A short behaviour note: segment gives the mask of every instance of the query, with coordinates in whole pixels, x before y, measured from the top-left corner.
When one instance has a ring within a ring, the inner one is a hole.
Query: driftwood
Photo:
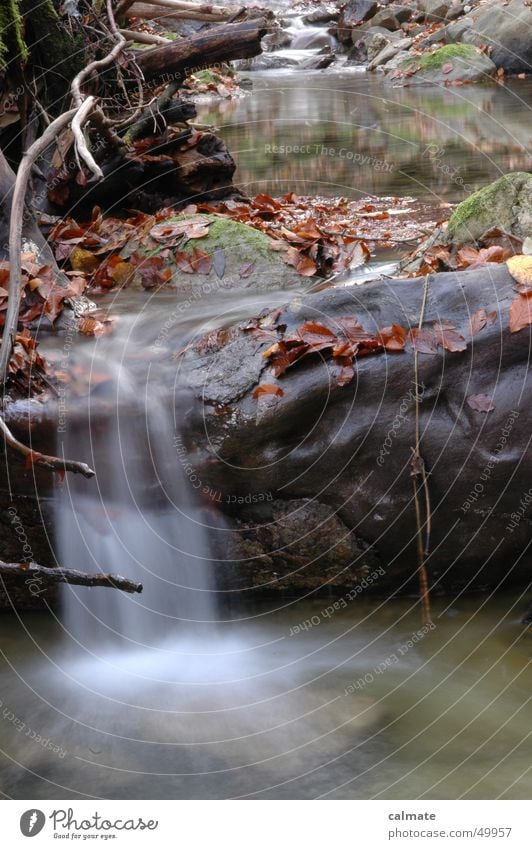
[[[158,19],[166,16],[177,20],[181,19],[211,22],[218,22],[227,21],[234,17],[242,8],[237,6],[229,6],[225,7],[208,4],[191,3],[180,0],[154,0],[154,2],[135,2],[121,14],[120,5],[117,10],[118,16],[128,18]]]
[[[0,575],[8,578],[25,581],[28,585],[33,584],[45,589],[52,585],[60,583],[66,583],[76,585],[94,587],[105,587],[118,589],[128,593],[139,593],[143,591],[143,585],[114,574],[89,574],[69,569],[44,567],[34,562],[24,563],[8,563],[0,560]]]
[[[210,28],[189,39],[175,41],[168,45],[144,51],[135,56],[135,60],[146,80],[156,77],[174,75],[187,76],[195,71],[210,67],[221,62],[254,57],[261,52],[261,40],[267,33],[269,28],[266,18],[258,18],[240,23],[224,24]]]

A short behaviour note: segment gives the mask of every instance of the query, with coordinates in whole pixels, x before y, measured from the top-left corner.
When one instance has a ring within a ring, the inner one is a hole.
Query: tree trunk
[[[261,51],[261,40],[268,31],[268,25],[265,17],[234,24],[224,24],[211,28],[189,39],[176,41],[169,45],[141,52],[136,57],[136,62],[147,80],[161,76],[179,75],[184,77],[196,71],[213,66],[218,63],[257,56]]]

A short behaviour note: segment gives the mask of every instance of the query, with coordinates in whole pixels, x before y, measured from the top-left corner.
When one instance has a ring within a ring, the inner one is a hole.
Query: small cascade
[[[60,562],[88,572],[118,573],[144,585],[142,594],[128,594],[110,589],[93,589],[69,585],[64,588],[64,627],[72,639],[88,649],[97,643],[124,650],[141,646],[153,647],[169,636],[207,635],[216,616],[209,546],[198,503],[184,473],[179,454],[181,443],[173,418],[172,399],[141,369],[129,369],[120,363],[120,338],[108,337],[99,344],[102,353],[89,364],[96,378],[103,372],[105,379],[93,394],[70,410],[63,448],[65,454],[87,458],[97,474],[92,481],[67,478],[58,497],[56,529]]]

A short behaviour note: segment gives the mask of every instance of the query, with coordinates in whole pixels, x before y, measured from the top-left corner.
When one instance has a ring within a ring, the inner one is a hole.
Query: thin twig
[[[53,471],[79,473],[88,478],[94,477],[95,473],[88,465],[82,462],[69,460],[42,454],[33,450],[19,441],[12,433],[2,417],[0,415],[0,431],[3,433],[5,441],[10,447],[26,458],[28,463],[46,468]]]
[[[426,566],[426,557],[429,556],[432,519],[429,487],[425,464],[421,454],[420,412],[419,405],[419,372],[418,349],[414,347],[415,414],[415,445],[413,449],[412,468],[417,535],[418,563],[418,568],[423,624],[432,624],[428,577]],[[428,292],[428,274],[424,279],[423,298],[417,330],[421,330],[424,321]],[[418,490],[417,475],[421,475],[425,499],[425,522],[421,522],[421,509]],[[423,528],[425,528],[425,544],[423,544]]]
[[[62,583],[93,587],[103,587],[114,588],[129,593],[142,593],[143,585],[115,574],[90,574],[70,569],[44,567],[34,562],[24,563],[11,563],[0,561],[0,575],[19,580],[23,579],[28,586],[30,592],[32,592],[32,586],[51,585]]]

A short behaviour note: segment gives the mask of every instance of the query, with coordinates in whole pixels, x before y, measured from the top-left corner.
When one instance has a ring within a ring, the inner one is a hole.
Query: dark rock
[[[449,0],[423,0],[420,4],[420,9],[425,13],[425,19],[429,22],[441,22],[445,20],[449,10],[450,6]]]
[[[263,354],[273,341],[236,328],[230,340],[214,348],[193,347],[182,356],[180,368],[188,386],[185,440],[190,447],[190,461],[213,490],[249,498],[265,493],[282,513],[264,512],[264,505],[254,503],[247,507],[242,529],[250,557],[269,556],[267,569],[280,574],[285,585],[291,584],[286,569],[298,568],[297,586],[315,587],[320,577],[331,577],[329,564],[324,575],[311,559],[326,554],[317,536],[298,560],[296,538],[305,546],[305,533],[315,534],[317,513],[304,511],[309,503],[328,506],[341,523],[335,530],[337,542],[369,546],[386,572],[378,586],[381,591],[402,591],[417,587],[416,522],[412,500],[411,449],[415,442],[414,353],[408,344],[405,351],[358,358],[355,377],[348,386],[336,387],[337,366],[319,354],[295,365],[277,380],[284,396],[252,398],[257,383],[275,381]],[[476,589],[529,579],[530,566],[524,554],[529,543],[532,519],[526,517],[510,535],[506,528],[519,497],[530,489],[531,461],[527,449],[530,433],[530,414],[523,393],[529,374],[530,340],[528,331],[509,333],[509,307],[515,297],[514,281],[504,264],[470,271],[429,276],[424,326],[443,320],[451,322],[467,342],[465,351],[419,355],[421,450],[428,471],[432,506],[431,554],[426,562],[431,585],[437,590]],[[271,319],[290,334],[307,321],[316,320],[334,329],[342,316],[355,316],[370,331],[397,323],[407,329],[419,321],[424,282],[419,279],[373,281],[352,289],[334,289],[293,300]],[[497,312],[498,320],[470,339],[470,318],[478,309]],[[465,402],[469,395],[493,391],[494,411],[479,414]],[[271,517],[277,528],[255,530]],[[277,548],[286,540],[289,546],[286,561]],[[271,532],[272,551],[264,542]],[[248,570],[246,562],[232,568]]]
[[[276,28],[262,39],[263,50],[264,49],[269,52],[284,48],[290,47],[292,39],[291,34],[280,28]]]
[[[364,38],[360,38],[354,45],[349,52],[347,56],[347,64],[362,65],[367,64],[368,58],[367,42]]]
[[[497,67],[501,67],[508,73],[532,73],[532,8],[526,0],[511,0],[503,5],[497,0],[492,0],[485,5],[477,8],[462,20],[470,24],[461,37],[464,42],[477,45],[486,44],[491,46],[490,57]]]
[[[312,56],[302,61],[298,67],[302,70],[320,70],[328,67],[335,62],[335,56],[330,52],[320,55]]]
[[[372,17],[377,12],[379,7],[378,3],[373,0],[350,0],[341,10],[337,26],[337,36],[340,42],[344,44],[350,43],[352,29],[362,22]]]
[[[368,22],[372,26],[379,26],[390,31],[397,31],[399,28],[399,21],[392,12],[386,8],[381,10]]]
[[[303,31],[294,37],[291,45],[293,49],[299,49],[303,50],[308,49],[314,49],[326,47],[331,47],[334,43],[334,39],[327,31],[319,29],[313,29],[308,31]]]
[[[308,24],[327,23],[337,21],[340,13],[337,11],[331,10],[324,7],[320,7],[309,14],[303,17],[303,21]]]

